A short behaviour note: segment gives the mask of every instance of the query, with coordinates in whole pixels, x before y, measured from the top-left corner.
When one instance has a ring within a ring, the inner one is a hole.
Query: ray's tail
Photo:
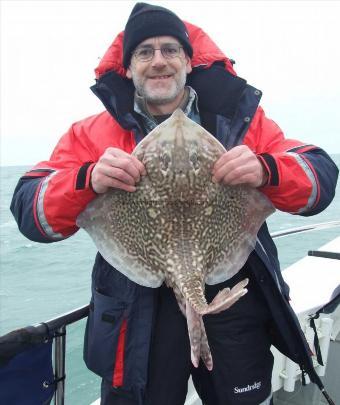
[[[201,358],[209,371],[211,371],[213,367],[213,362],[211,353],[203,321],[202,316],[197,313],[192,307],[188,301],[186,303],[186,315],[188,330],[189,337],[191,349],[191,360],[194,367],[198,367],[200,358]]]
[[[181,285],[181,292],[185,299],[185,305],[180,304],[180,306],[187,319],[187,323],[191,349],[191,360],[194,366],[198,368],[200,357],[209,371],[213,369],[213,361],[202,316],[206,314],[212,314],[217,313],[226,309],[233,305],[240,298],[247,293],[246,285],[248,284],[248,279],[244,279],[232,288],[226,288],[218,292],[218,293],[209,305],[206,301],[202,284],[199,280],[190,280],[190,286]],[[179,303],[181,300],[177,299]]]

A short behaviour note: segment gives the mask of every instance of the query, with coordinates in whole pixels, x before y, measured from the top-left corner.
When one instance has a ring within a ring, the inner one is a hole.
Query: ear
[[[132,79],[132,73],[130,67],[128,67],[126,71],[126,76],[128,79]]]
[[[187,55],[186,57],[186,73],[188,74],[192,72],[191,60]]]

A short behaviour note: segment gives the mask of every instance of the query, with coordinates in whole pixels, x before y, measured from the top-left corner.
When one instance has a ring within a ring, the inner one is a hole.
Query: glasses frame
[[[180,56],[180,50],[185,48],[184,47],[178,44],[173,43],[169,43],[169,44],[164,44],[159,48],[155,48],[151,46],[143,46],[139,47],[132,52],[132,56],[138,61],[143,62],[147,62],[151,61],[154,57],[157,50],[159,50],[164,58],[168,60]],[[141,59],[137,56],[137,52],[141,49],[145,49],[152,50],[152,54],[150,58],[145,59]],[[178,47],[178,54],[174,55],[175,56],[166,55],[164,52],[164,48],[169,47],[170,44],[172,46],[175,45]]]

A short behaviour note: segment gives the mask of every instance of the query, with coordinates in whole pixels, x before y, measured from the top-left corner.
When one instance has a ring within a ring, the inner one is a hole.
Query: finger
[[[213,181],[218,182],[222,181],[226,184],[230,184],[236,182],[235,184],[248,182],[248,180],[238,181],[244,176],[249,175],[249,180],[251,184],[257,186],[262,179],[262,167],[257,158],[255,154],[248,148],[245,149],[243,149],[243,153],[227,161],[221,166],[213,174]],[[238,152],[241,150],[239,148]]]
[[[238,158],[227,162],[216,170],[213,174],[213,181],[215,182],[219,182],[223,181],[226,185],[227,184],[231,181],[236,179],[241,176],[242,176],[246,173],[247,169],[247,167],[242,164],[242,159]]]
[[[131,156],[130,154],[123,150],[118,148],[116,148],[110,147],[106,149],[104,155],[106,155],[106,154],[113,157],[123,158],[127,158]]]
[[[144,164],[135,156],[128,153],[120,149],[116,148],[108,148],[106,151],[111,158],[118,158],[130,160],[134,165],[140,174],[141,175],[146,175],[146,172]]]
[[[122,168],[124,170],[130,174],[134,178],[136,182],[139,182],[141,176],[146,175],[146,170],[144,164],[141,162],[134,156],[129,155],[128,158],[118,159],[120,160],[115,160],[114,166]]]
[[[237,146],[222,154],[220,158],[216,161],[214,166],[213,171],[214,172],[218,170],[224,165],[230,161],[231,161],[237,158],[244,153],[244,145],[239,145],[241,146]]]
[[[228,170],[228,168],[223,174],[222,172],[220,178],[218,178],[220,182],[222,182],[225,184],[238,184],[243,181],[242,180],[244,177],[248,175],[247,168],[245,167],[237,167],[232,170]]]
[[[116,179],[128,185],[132,185],[134,186],[136,182],[136,178],[131,175],[130,173],[123,169],[119,167],[114,167],[106,165],[102,168],[101,173],[105,176],[114,179]],[[137,180],[139,181],[140,176],[137,172]]]
[[[243,175],[245,176],[238,177],[228,182],[229,185],[234,185],[243,184],[248,185],[254,187],[258,187],[260,186],[262,182],[259,178],[260,177],[253,175],[255,174],[248,174],[250,173]]]
[[[103,155],[100,160],[102,162],[116,167],[120,167],[130,172],[130,173],[138,182],[141,175],[145,175],[146,171],[143,163],[138,160],[135,156],[131,155],[124,151],[116,148],[108,148]],[[131,171],[128,169],[132,167]]]
[[[105,173],[101,171],[96,174],[94,181],[97,188],[98,186],[102,189],[113,188],[119,188],[128,191],[135,191],[136,188],[134,182],[131,184],[129,184],[115,177],[110,176]]]
[[[215,163],[212,170],[212,174],[215,175],[218,170],[228,162],[229,158],[228,152],[227,152],[220,156],[220,157]]]
[[[242,176],[236,176],[235,178],[231,179],[223,179],[222,182],[231,186],[235,186],[239,184],[245,184],[252,187],[258,187],[261,185],[261,181],[258,176],[257,176],[253,173],[247,173]]]
[[[143,163],[135,156],[131,155],[131,158],[133,163],[137,169],[139,171],[140,175],[145,176],[146,174],[146,169]]]
[[[105,181],[107,187],[119,189],[129,192],[133,192],[136,191],[136,186],[127,184],[115,178],[111,178],[107,177]]]
[[[121,171],[125,172],[126,174],[134,179],[134,182],[138,182],[140,180],[140,176],[141,176],[140,172],[134,163],[134,162],[129,155],[128,159],[127,157],[114,157],[109,160],[105,160],[105,163],[107,167],[112,167],[112,168],[117,170],[117,173]],[[114,174],[112,177],[116,177]]]

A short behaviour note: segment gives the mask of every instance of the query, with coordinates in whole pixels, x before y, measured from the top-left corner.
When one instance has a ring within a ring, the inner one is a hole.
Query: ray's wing
[[[238,272],[245,263],[250,253],[255,247],[258,232],[261,226],[267,217],[275,211],[273,206],[269,199],[256,189],[246,186],[221,186],[223,190],[216,197],[211,203],[210,234],[203,243],[207,244],[203,248],[206,253],[206,265],[208,270],[205,282],[208,284],[216,284],[224,281],[230,278]]]
[[[104,259],[131,280],[146,287],[159,287],[165,278],[161,269],[165,266],[161,259],[165,256],[161,244],[157,244],[157,230],[160,224],[160,207],[138,199],[138,192],[130,193],[117,189],[113,189],[93,200],[77,218],[77,225],[85,229],[90,235]]]

